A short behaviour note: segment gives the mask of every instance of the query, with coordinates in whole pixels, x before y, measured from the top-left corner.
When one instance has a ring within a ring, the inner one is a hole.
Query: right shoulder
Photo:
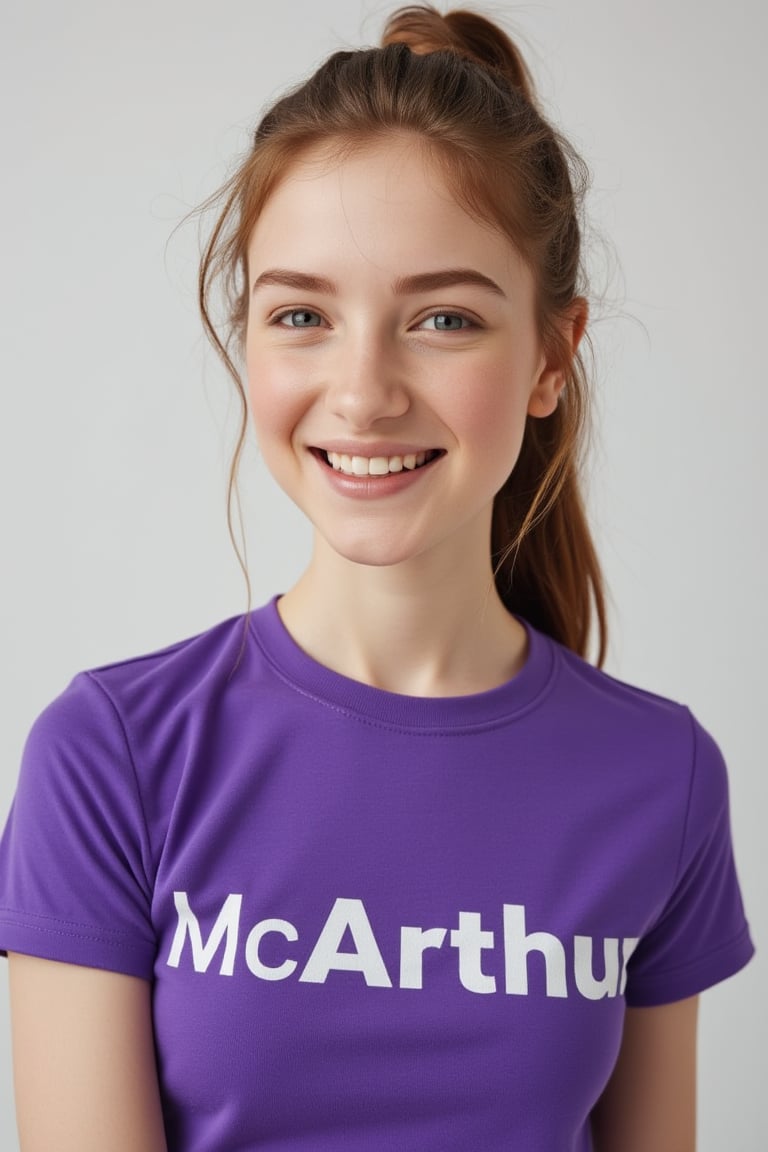
[[[73,685],[84,679],[91,682],[120,709],[130,710],[143,702],[185,698],[198,692],[202,686],[210,689],[234,676],[242,647],[248,636],[249,618],[243,615],[231,617],[195,634],[149,652],[86,669],[73,678]]]
[[[184,721],[202,708],[210,709],[223,694],[230,680],[236,683],[239,652],[247,635],[248,619],[241,615],[223,621],[206,630],[153,651],[79,671],[61,693],[45,706],[32,725],[25,745],[24,766],[33,768],[38,750],[78,748],[78,762],[103,762],[126,756],[141,776],[141,765],[158,762],[169,740],[178,745],[182,729],[190,725]]]
[[[80,672],[39,714],[27,736],[15,795],[0,845],[0,948],[145,977],[151,973],[155,950],[152,904],[157,871],[165,849],[171,819],[186,796],[195,797],[208,770],[218,734],[228,730],[235,698],[251,688],[255,646],[247,646],[237,671],[247,619],[241,615],[155,652]]]

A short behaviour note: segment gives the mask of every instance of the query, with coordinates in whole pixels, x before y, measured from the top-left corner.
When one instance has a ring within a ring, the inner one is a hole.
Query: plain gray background
[[[204,345],[195,308],[197,227],[175,225],[223,179],[265,103],[336,48],[376,42],[389,4],[334,0],[271,4],[201,0],[4,0],[0,22],[0,109],[3,157],[0,298],[2,558],[0,820],[10,804],[24,737],[34,717],[78,669],[153,650],[245,609],[245,590],[225,531],[225,480],[235,425],[229,384]],[[485,5],[517,27],[547,109],[592,167],[593,278],[606,299],[592,330],[597,349],[597,424],[590,476],[591,509],[613,600],[610,672],[688,704],[717,738],[729,763],[737,861],[759,955],[745,972],[703,996],[700,1051],[700,1152],[746,1152],[766,1146],[765,1069],[767,923],[764,844],[767,795],[762,733],[766,641],[765,478],[766,377],[763,352],[767,310],[765,225],[766,7],[758,0],[732,0],[726,7],[700,0],[537,0],[523,6]],[[289,585],[307,554],[308,530],[268,478],[251,442],[243,468],[243,499],[255,604]],[[15,1149],[4,963],[0,967],[0,1148]]]

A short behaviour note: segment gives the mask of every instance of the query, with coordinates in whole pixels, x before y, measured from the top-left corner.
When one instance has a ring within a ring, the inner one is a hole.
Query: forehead
[[[384,270],[401,272],[407,264],[410,272],[436,265],[474,265],[490,275],[526,275],[522,259],[510,241],[491,223],[477,219],[458,202],[441,166],[416,138],[405,135],[365,144],[345,154],[326,144],[313,147],[292,163],[270,195],[251,234],[248,251],[250,268],[292,261],[303,267],[315,259],[339,261],[354,256]]]

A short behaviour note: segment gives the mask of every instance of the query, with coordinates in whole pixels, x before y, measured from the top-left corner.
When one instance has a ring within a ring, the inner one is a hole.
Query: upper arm
[[[14,1079],[21,1152],[104,1152],[166,1152],[154,1049],[149,982],[134,977],[17,954],[9,954]]]
[[[613,1074],[593,1113],[593,1132],[596,1152],[693,1152],[695,1144],[696,1082],[696,1036],[698,997],[691,998],[660,1006],[627,1009],[620,1052]]]

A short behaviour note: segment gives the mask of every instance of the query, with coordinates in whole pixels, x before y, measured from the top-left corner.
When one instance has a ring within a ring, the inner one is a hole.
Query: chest
[[[555,771],[511,743],[477,759],[477,746],[467,742],[466,760],[426,742],[418,754],[393,740],[381,743],[367,732],[356,747],[342,750],[321,734],[302,748],[243,749],[238,766],[190,765],[174,812],[158,873],[154,911],[158,941],[155,994],[156,1035],[169,1123],[186,1149],[214,1147],[194,1139],[195,1125],[235,1124],[240,1141],[307,1139],[306,1148],[370,1148],[404,1146],[444,1150],[474,1146],[507,1148],[510,1131],[527,1150],[580,1147],[589,1111],[613,1068],[621,1033],[626,965],[650,910],[627,900],[628,876],[638,866],[624,802],[598,789],[588,798],[579,787],[581,769],[571,767],[572,793],[563,793],[568,764]]]

